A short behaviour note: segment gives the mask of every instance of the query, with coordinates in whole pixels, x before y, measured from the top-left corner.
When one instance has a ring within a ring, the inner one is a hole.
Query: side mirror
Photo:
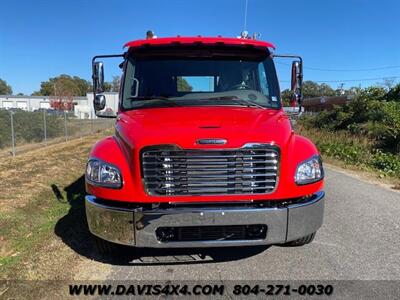
[[[104,95],[100,94],[98,95],[96,95],[93,101],[94,109],[96,112],[104,109],[106,105],[106,97]]]
[[[293,61],[292,63],[291,76],[291,90],[293,93],[295,102],[297,102],[301,107],[302,99],[302,85],[303,77],[302,66],[302,62],[301,60],[299,61]]]
[[[94,62],[92,66],[92,73],[93,85],[93,89],[95,94],[99,94],[104,92],[104,69],[103,62]]]
[[[103,62],[99,61],[98,62],[95,60],[102,58],[117,58],[117,57],[125,59],[126,53],[121,54],[99,55],[92,57],[92,69],[93,91],[93,95],[94,97],[93,102],[93,106],[95,113],[97,117],[108,118],[114,118],[117,116],[114,112],[110,107],[106,109],[106,98],[103,94],[105,90],[104,83],[105,85],[104,76],[104,67]],[[111,106],[115,107],[115,103]]]

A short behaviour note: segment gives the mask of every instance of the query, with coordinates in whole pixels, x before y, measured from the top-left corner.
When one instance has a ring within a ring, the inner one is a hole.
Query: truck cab
[[[107,107],[104,92],[104,68],[100,58],[122,57],[122,73],[114,135],[101,140],[94,145],[89,156],[85,175],[87,195],[85,201],[88,226],[101,253],[115,252],[115,243],[134,247],[171,248],[239,246],[284,244],[300,246],[311,242],[323,220],[324,200],[323,183],[324,173],[320,155],[312,142],[294,132],[288,115],[283,111],[279,84],[274,64],[273,44],[252,39],[212,37],[175,37],[138,40],[126,43],[127,50],[124,54],[95,56],[93,62],[94,107],[98,116],[111,117],[101,112]],[[292,68],[292,87],[294,98],[301,104],[302,60],[296,56],[287,56],[295,59]]]

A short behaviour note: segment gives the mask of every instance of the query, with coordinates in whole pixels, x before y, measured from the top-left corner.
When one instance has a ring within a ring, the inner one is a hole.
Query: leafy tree
[[[356,96],[362,89],[359,87],[352,87],[348,89],[345,89],[344,91],[344,95],[349,96]]]
[[[88,91],[89,91],[91,87],[90,82],[77,76],[72,77],[65,74],[63,74],[56,77],[51,78],[47,81],[42,82],[41,85],[40,90],[33,93],[32,95],[55,96],[85,96]]]
[[[383,149],[387,149],[398,153],[400,149],[400,102],[392,101],[388,101],[388,94],[395,99],[396,90],[400,89],[398,86],[393,87],[387,94],[385,88],[381,86],[372,86],[358,90],[352,100],[341,106],[335,106],[332,110],[322,112],[312,118],[312,127],[323,128],[333,131],[347,131],[352,134],[370,138],[375,142],[377,146]]]
[[[120,77],[118,76],[113,76],[113,79],[111,83],[112,86],[111,91],[114,92],[119,92],[120,86]]]
[[[113,76],[113,78],[111,82],[104,82],[103,87],[105,92],[119,92],[120,84],[120,77],[118,76]]]
[[[308,98],[326,96],[335,96],[336,94],[335,90],[327,84],[325,83],[319,84],[315,82],[311,81],[304,81],[302,90],[303,96],[304,98]]]
[[[51,96],[50,104],[53,109],[60,110],[71,110],[73,107],[73,96],[85,96],[88,91],[90,91],[91,87],[90,82],[77,76],[71,76],[64,74],[55,77],[41,83],[41,87],[39,91],[33,93],[32,95],[36,95]]]
[[[293,95],[293,93],[290,89],[286,89],[282,91],[281,94],[282,101],[284,106],[290,106],[290,101]]]
[[[112,84],[109,82],[104,82],[103,87],[105,92],[111,92],[112,90]]]
[[[303,83],[302,90],[303,98],[308,98],[326,96],[334,96],[336,95],[336,91],[326,83],[319,84],[313,81],[304,81]],[[293,93],[288,89],[287,89],[281,92],[283,100],[287,100],[290,99]]]
[[[178,77],[177,84],[177,90],[180,91],[188,91],[188,92],[192,91],[193,88],[192,87],[184,78],[180,77]]]
[[[394,78],[385,78],[383,81],[382,86],[386,88],[387,90],[391,90],[394,87],[395,83],[394,85],[395,81]]]
[[[338,95],[338,91],[335,91],[332,87],[325,83],[319,84],[313,81],[304,81],[303,83],[302,90],[302,94],[304,99],[316,97],[327,96],[333,96]],[[281,92],[282,102],[283,100],[284,105],[289,105],[290,100],[293,96],[293,92],[289,89],[286,89]]]
[[[391,89],[389,91],[385,96],[385,99],[388,101],[393,101],[400,102],[400,83],[396,85]]]
[[[11,86],[7,84],[7,82],[1,79],[0,80],[0,94],[4,95],[8,95],[12,94],[12,90]]]

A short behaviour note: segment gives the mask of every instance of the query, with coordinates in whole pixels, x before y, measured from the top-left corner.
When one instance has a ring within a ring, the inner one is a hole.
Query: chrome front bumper
[[[317,193],[306,202],[299,204],[294,204],[279,208],[251,207],[185,207],[145,210],[140,208],[134,209],[107,206],[99,203],[94,196],[86,196],[86,212],[89,228],[92,234],[109,241],[121,244],[139,247],[168,248],[234,246],[279,244],[298,239],[314,232],[322,225],[324,206],[324,192]],[[156,229],[160,227],[188,226],[249,225],[254,224],[267,224],[267,234],[265,239],[255,240],[230,240],[175,242],[160,242],[156,236]]]

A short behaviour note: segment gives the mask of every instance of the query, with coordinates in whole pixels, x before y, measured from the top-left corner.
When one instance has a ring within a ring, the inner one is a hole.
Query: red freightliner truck
[[[122,72],[114,135],[101,140],[94,145],[88,159],[85,178],[87,195],[85,201],[88,225],[100,253],[115,252],[115,244],[121,244],[136,247],[169,248],[243,246],[280,244],[298,246],[310,243],[323,222],[324,200],[323,183],[324,173],[321,158],[317,149],[311,141],[294,132],[288,115],[283,110],[278,79],[274,64],[274,57],[288,57],[292,59],[292,88],[294,97],[301,107],[302,59],[298,56],[273,54],[274,45],[254,39],[211,37],[174,37],[138,40],[126,43],[127,50],[124,54],[95,56],[92,61],[93,71],[94,107],[98,116],[111,117],[104,113],[106,106],[104,91],[104,68],[100,58],[120,57],[124,60],[120,65]]]

